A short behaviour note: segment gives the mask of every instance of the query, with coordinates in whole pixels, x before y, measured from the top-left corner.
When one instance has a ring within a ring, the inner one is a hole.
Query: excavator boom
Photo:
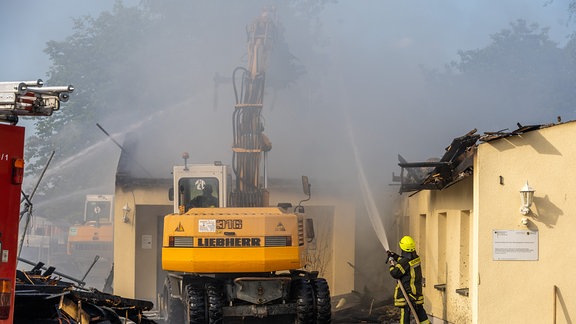
[[[264,129],[261,114],[263,106],[263,101],[267,63],[273,45],[276,32],[276,24],[273,18],[274,12],[270,10],[263,10],[262,15],[247,27],[249,64],[247,68],[239,67],[234,70],[233,75],[234,90],[236,97],[235,109],[233,115],[233,171],[236,177],[236,186],[231,195],[230,205],[241,207],[259,207],[268,205],[268,196],[266,188],[261,183],[261,170],[264,156],[271,148],[271,143],[263,133]],[[242,73],[240,80],[235,74]],[[240,90],[238,90],[237,81],[240,81]]]

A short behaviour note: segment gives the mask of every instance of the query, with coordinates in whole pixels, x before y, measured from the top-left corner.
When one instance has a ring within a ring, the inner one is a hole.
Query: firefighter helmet
[[[412,237],[408,236],[404,236],[399,242],[400,249],[406,252],[414,252],[415,250],[415,242]]]

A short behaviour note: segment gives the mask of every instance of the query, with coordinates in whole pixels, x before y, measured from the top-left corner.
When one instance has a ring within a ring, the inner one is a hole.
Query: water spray
[[[97,127],[106,135],[111,139],[113,143],[117,145],[121,150],[121,151],[125,153],[128,157],[133,159],[135,164],[136,165],[142,169],[146,174],[148,176],[152,178],[152,177],[151,173],[146,170],[138,161],[136,161],[134,157],[130,155],[128,151],[111,136],[100,124],[96,123]]]
[[[364,203],[374,230],[379,240],[386,251],[389,251],[389,246],[385,229],[382,222],[372,194],[369,188],[359,156],[355,142],[354,136],[348,115],[345,113],[346,124],[354,156],[360,184],[362,196],[364,201]],[[412,303],[411,302],[407,293],[402,284],[398,279],[397,283],[412,313],[417,321],[420,322],[419,318]],[[393,259],[390,264],[395,265],[395,261]]]
[[[21,190],[22,198],[23,196],[21,203],[26,202],[24,209],[20,214],[20,218],[19,221],[21,221],[24,214],[27,214],[26,220],[19,246],[18,251],[17,257],[20,257],[25,238],[28,228],[32,214],[33,207],[32,200],[37,189],[55,153],[53,150],[33,190],[31,194],[28,196]]]
[[[360,185],[361,192],[363,199],[364,205],[366,209],[373,228],[380,242],[386,251],[390,250],[386,232],[381,220],[381,218],[377,208],[371,191],[370,190],[359,156],[348,114],[345,114],[346,124],[353,152]]]

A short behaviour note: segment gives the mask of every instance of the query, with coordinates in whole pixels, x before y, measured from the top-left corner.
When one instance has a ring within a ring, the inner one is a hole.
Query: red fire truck
[[[41,79],[36,81],[10,82],[0,82],[0,219],[0,323],[12,323],[14,318],[15,281],[18,247],[18,234],[21,188],[24,172],[24,149],[25,131],[24,127],[16,126],[19,116],[50,116],[54,110],[58,110],[61,102],[68,100],[70,93],[75,89],[71,86],[57,87],[44,87]]]
[[[0,223],[0,323],[7,319],[9,324],[13,315],[14,288],[17,259],[18,232],[20,200],[21,185],[23,177],[24,163],[23,157],[24,139],[24,128],[16,126],[0,124],[0,138],[2,138],[0,149],[0,207],[2,219]]]

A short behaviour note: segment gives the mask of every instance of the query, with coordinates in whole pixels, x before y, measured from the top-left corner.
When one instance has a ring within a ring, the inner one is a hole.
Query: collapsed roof
[[[409,192],[415,192],[423,190],[441,190],[473,174],[473,160],[477,147],[477,141],[487,142],[511,136],[515,136],[549,126],[547,125],[535,125],[523,126],[517,122],[518,129],[510,132],[503,130],[495,132],[486,132],[482,135],[476,134],[477,130],[475,129],[460,137],[454,138],[452,142],[445,150],[445,152],[441,159],[437,160],[430,160],[423,162],[408,162],[399,154],[398,156],[401,173],[399,177],[393,176],[393,180],[400,183],[400,193]]]

